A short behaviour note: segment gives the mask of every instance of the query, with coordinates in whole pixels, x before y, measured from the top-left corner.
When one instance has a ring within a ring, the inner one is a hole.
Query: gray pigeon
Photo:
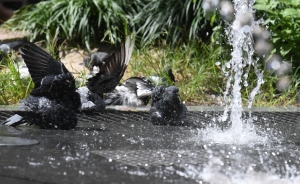
[[[116,87],[123,76],[126,69],[128,65],[133,51],[134,45],[134,38],[132,41],[129,35],[124,43],[123,41],[119,47],[107,58],[105,62],[101,67],[99,72],[93,77],[88,79],[88,81],[86,84],[85,89],[79,88],[78,91],[81,97],[81,104],[82,102],[81,110],[86,111],[94,110],[101,111],[105,109],[105,104],[103,98],[104,93],[108,93],[113,91]]]
[[[172,72],[172,70],[170,66],[166,66],[163,70],[161,76],[156,75],[144,77],[132,77],[125,80],[121,85],[117,86],[116,87],[112,92],[104,94],[105,104],[108,105],[116,105],[137,106],[143,106],[147,105],[151,97],[152,91],[155,87],[156,86],[160,84],[166,84],[169,80],[173,85],[175,82],[175,78]]]
[[[81,104],[79,95],[76,91],[75,80],[71,73],[66,68],[62,62],[56,60],[50,55],[42,49],[30,42],[25,40],[21,40],[22,47],[21,49],[21,54],[28,68],[34,84],[34,88],[31,92],[29,97],[21,101],[22,106],[20,108],[26,111],[22,111],[3,122],[4,125],[16,126],[23,123],[26,123],[30,125],[36,125],[42,128],[51,129],[69,129],[74,128],[77,124],[77,119],[76,112],[79,108]]]
[[[13,50],[18,50],[21,45],[20,41],[12,41],[14,42],[2,43],[0,45],[0,61],[2,60],[3,56],[3,54],[7,54],[11,52]]]
[[[176,86],[172,86],[166,87],[162,85],[160,85],[155,88],[152,93],[152,99],[151,103],[150,114],[151,122],[156,125],[183,125],[186,117],[187,108],[185,104],[180,102],[179,95],[179,90]]]
[[[8,53],[12,51],[13,50],[18,50],[21,46],[21,41],[17,40],[18,41],[9,42],[0,44],[0,50],[5,53]]]
[[[150,99],[152,91],[155,87],[150,80],[140,77],[133,77],[126,79],[120,86],[116,86],[116,87],[112,92],[104,94],[105,104],[108,105],[117,105],[138,106],[143,106],[147,105]]]

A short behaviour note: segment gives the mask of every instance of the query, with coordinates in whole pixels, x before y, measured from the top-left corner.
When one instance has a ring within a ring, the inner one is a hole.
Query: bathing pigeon
[[[116,86],[116,87],[112,92],[104,94],[105,104],[108,105],[118,105],[137,106],[142,106],[147,105],[150,99],[152,91],[155,87],[155,85],[149,80],[145,78],[141,77],[133,77],[126,79],[120,86]]]
[[[1,43],[0,46],[0,60],[2,60],[4,52],[6,54],[11,52],[13,50],[18,50],[21,45],[20,41],[16,40],[18,41],[16,41],[5,43]]]
[[[134,38],[132,41],[130,36],[128,36],[125,42],[126,43],[122,42],[119,48],[118,48],[106,59],[104,64],[100,67],[100,71],[93,77],[88,79],[86,86],[87,89],[83,89],[79,88],[78,91],[80,93],[82,105],[81,110],[92,110],[94,109],[100,111],[105,109],[105,104],[103,98],[104,93],[108,93],[114,90],[119,82],[123,76],[125,71],[126,70],[133,51],[134,45]]]
[[[22,111],[3,122],[2,124],[7,125],[16,126],[25,122],[30,125],[36,125],[42,128],[51,129],[69,129],[74,128],[77,124],[77,119],[76,112],[79,108],[81,104],[79,95],[76,91],[75,80],[71,73],[66,68],[62,62],[56,60],[50,55],[42,49],[30,42],[25,40],[21,40],[22,45],[21,54],[28,69],[34,83],[34,89],[30,92],[30,96],[27,98],[20,101],[22,105],[20,108],[26,111],[22,112]]]
[[[104,94],[104,97],[106,105],[116,105],[137,106],[143,106],[147,105],[151,97],[152,91],[155,87],[156,86],[160,84],[167,84],[169,79],[173,85],[175,81],[175,78],[172,72],[171,66],[167,66],[163,69],[162,76],[155,75],[151,76],[143,77],[132,77],[126,80],[122,83],[122,85],[116,87],[112,92]]]
[[[12,51],[13,50],[17,50],[21,47],[21,43],[18,39],[17,41],[9,42],[0,44],[0,50],[5,53],[8,53]]]
[[[93,70],[94,65],[95,66],[100,68],[99,69],[104,65],[106,60],[108,59],[110,55],[108,53],[104,52],[97,52],[93,53],[83,60],[84,66],[88,68],[91,74]]]
[[[153,90],[152,97],[150,112],[150,118],[152,123],[156,125],[182,125],[186,116],[187,108],[185,104],[180,102],[179,95],[179,89],[175,86],[170,86],[168,87],[161,85],[159,86],[158,86]]]

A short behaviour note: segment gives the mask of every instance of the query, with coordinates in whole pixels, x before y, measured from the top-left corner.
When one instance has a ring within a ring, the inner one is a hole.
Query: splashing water
[[[211,184],[254,184],[252,183],[259,184],[295,184],[300,182],[300,177],[293,175],[293,172],[296,172],[297,168],[292,168],[290,172],[289,170],[288,173],[289,174],[280,176],[270,171],[268,173],[256,171],[251,167],[247,168],[247,169],[244,173],[240,171],[236,171],[237,173],[231,175],[223,171],[224,163],[219,157],[211,157],[207,165],[204,165],[203,169],[196,166],[190,165],[185,168],[186,177],[193,178],[200,183],[207,182]],[[200,169],[202,171],[199,173]]]
[[[253,11],[253,5],[255,0],[244,1],[240,0],[234,0],[235,18],[232,24],[226,32],[229,37],[229,42],[232,46],[232,54],[231,52],[232,59],[223,66],[223,70],[229,77],[226,86],[226,90],[224,93],[225,106],[224,115],[219,118],[219,121],[226,121],[228,118],[228,112],[231,111],[230,117],[231,127],[225,132],[217,128],[209,128],[205,130],[203,138],[213,142],[224,143],[244,144],[253,143],[265,143],[267,140],[267,136],[258,136],[256,129],[252,123],[251,112],[249,114],[250,118],[247,120],[242,119],[243,108],[242,105],[241,92],[240,92],[242,82],[245,87],[249,86],[247,81],[249,72],[252,66],[257,77],[257,85],[250,94],[248,106],[249,110],[251,108],[254,98],[263,82],[263,72],[258,69],[257,63],[258,59],[253,59],[253,53],[254,53],[252,32],[259,22],[254,20]],[[232,94],[228,94],[230,90]],[[226,71],[230,69],[230,72]]]

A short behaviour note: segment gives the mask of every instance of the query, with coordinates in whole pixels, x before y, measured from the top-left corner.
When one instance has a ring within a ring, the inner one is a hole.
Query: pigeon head
[[[175,86],[170,86],[166,88],[165,89],[163,95],[164,100],[170,100],[172,101],[178,99],[179,101],[179,89]]]

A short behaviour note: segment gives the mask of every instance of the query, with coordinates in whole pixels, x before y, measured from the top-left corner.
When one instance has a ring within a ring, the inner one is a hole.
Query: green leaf
[[[293,46],[293,44],[286,44],[282,45],[282,46],[280,50],[281,55],[284,57],[292,50]]]
[[[269,8],[269,6],[265,4],[255,4],[253,7],[257,10],[267,11]]]
[[[216,18],[216,14],[215,14],[211,17],[210,24],[212,26],[213,26]]]
[[[290,8],[286,8],[288,9],[285,9],[279,13],[285,17],[289,16],[293,16],[300,17],[300,10],[298,9]]]
[[[277,6],[280,2],[272,0],[270,0],[270,8],[272,9],[277,8]]]
[[[270,24],[274,24],[275,22],[275,20],[268,18],[270,19],[268,19],[264,21],[264,25],[266,25],[270,23]]]

